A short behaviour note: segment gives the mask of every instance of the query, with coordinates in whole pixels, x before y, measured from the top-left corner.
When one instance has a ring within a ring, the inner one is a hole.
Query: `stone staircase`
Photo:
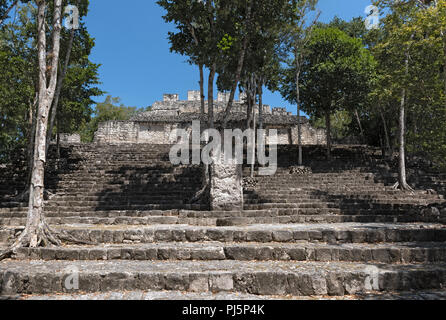
[[[51,294],[64,293],[74,297],[84,293],[137,292],[134,296],[159,296],[158,292],[167,290],[172,297],[206,297],[233,298],[235,293],[247,298],[270,298],[328,296],[340,297],[367,293],[442,290],[446,284],[446,218],[444,212],[438,216],[419,214],[427,206],[444,206],[444,174],[430,172],[428,177],[415,177],[421,187],[424,182],[436,192],[422,190],[411,193],[392,190],[391,186],[394,182],[392,170],[384,170],[379,158],[361,148],[339,147],[334,150],[334,161],[324,161],[322,148],[312,147],[305,148],[306,164],[313,172],[308,174],[292,174],[291,166],[295,165],[296,150],[288,146],[279,147],[279,167],[276,176],[256,177],[244,190],[244,211],[208,211],[208,204],[190,204],[190,200],[201,187],[201,168],[197,166],[172,166],[168,157],[170,146],[137,145],[119,146],[93,145],[78,145],[62,148],[62,160],[51,160],[46,181],[49,192],[45,210],[48,221],[56,229],[64,230],[76,238],[94,244],[20,250],[17,259],[0,262],[0,291],[3,296]],[[14,201],[9,195],[19,189],[23,182],[18,172],[13,175],[2,174],[0,192],[0,247],[4,247],[21,231],[26,220],[26,203]],[[79,279],[78,290],[68,289],[65,282],[74,277]],[[244,175],[249,177],[249,168],[244,168]]]

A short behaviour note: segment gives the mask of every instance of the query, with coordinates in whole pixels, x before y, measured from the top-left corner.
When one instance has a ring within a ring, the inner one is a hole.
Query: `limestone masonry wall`
[[[176,129],[181,128],[191,131],[192,120],[197,120],[200,110],[200,91],[188,91],[188,100],[179,100],[179,94],[163,94],[163,101],[158,101],[153,104],[152,111],[145,112],[137,115],[129,121],[109,121],[100,124],[94,139],[94,143],[113,144],[139,143],[150,144],[170,144],[178,142],[170,139],[171,135]],[[293,115],[284,108],[272,108],[268,105],[263,105],[264,129],[278,129],[278,143],[286,145],[298,143],[297,117]],[[312,128],[307,119],[302,118],[302,144],[307,145],[320,145],[326,143],[325,130]],[[214,104],[214,112],[216,116],[224,112],[230,94],[220,92]],[[246,106],[240,101],[235,101],[232,112],[238,121],[243,121],[243,117],[246,117]],[[256,106],[256,114],[258,114],[258,106]]]
[[[60,134],[60,141],[61,143],[72,144],[76,144],[81,143],[81,138],[79,134],[69,134],[64,133]]]
[[[127,121],[107,121],[109,122],[100,123],[97,132],[95,133],[94,142],[99,143],[115,144],[130,143],[137,143],[138,139],[139,129],[139,124],[135,122]]]

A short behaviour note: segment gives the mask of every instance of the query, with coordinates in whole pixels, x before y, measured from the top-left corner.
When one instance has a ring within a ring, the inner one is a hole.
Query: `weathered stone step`
[[[163,216],[157,216],[137,217],[131,216],[105,217],[95,216],[94,212],[88,216],[78,217],[75,212],[64,217],[59,217],[52,215],[46,219],[50,225],[77,224],[116,225],[148,225],[171,224],[184,224],[196,226],[243,226],[255,224],[284,224],[309,223],[313,224],[320,223],[331,223],[354,222],[366,223],[401,222],[409,223],[412,222],[440,222],[433,218],[405,215],[362,215],[358,216],[350,215],[304,215],[274,216],[237,217],[219,218]],[[0,225],[7,226],[25,226],[26,222],[26,215],[24,212],[21,217],[7,218],[0,218]],[[446,225],[446,217],[440,220]]]
[[[292,204],[297,204],[297,207],[302,208],[334,208],[338,207],[345,208],[352,208],[357,209],[359,208],[370,209],[374,208],[381,209],[385,208],[390,209],[409,209],[416,205],[425,205],[429,202],[425,200],[398,201],[378,200],[373,201],[339,200],[326,201],[320,200],[319,201],[313,200],[314,201],[308,200],[302,201],[301,199],[285,198],[278,199],[270,198],[271,199],[262,198],[258,199],[245,199],[244,203],[247,205],[256,204],[272,204],[277,203],[281,204],[285,203]]]
[[[269,243],[268,245],[253,243],[239,244],[233,243],[207,242],[205,243],[165,243],[129,245],[81,246],[73,246],[42,248],[23,248],[18,251],[17,258],[25,260],[68,260],[72,261],[99,260],[206,260],[273,261],[321,261],[330,262],[334,261],[396,264],[419,263],[431,263],[446,262],[446,243],[393,243],[369,245],[365,244],[342,244],[334,245],[307,243],[303,242],[294,244],[282,243]]]
[[[242,207],[246,210],[278,209],[293,209],[297,213],[304,215],[305,214],[333,214],[356,215],[392,215],[399,214],[408,213],[408,209],[398,208],[391,208],[387,209],[373,208],[368,209],[356,208],[352,206],[347,209],[337,207],[325,208],[301,208],[299,204],[291,203],[267,203],[263,204],[246,204]]]
[[[258,187],[255,189],[250,189],[244,190],[244,193],[248,195],[252,194],[265,195],[265,196],[269,194],[272,195],[278,194],[287,195],[297,195],[301,194],[322,196],[326,195],[327,190],[324,190],[323,186],[309,188],[292,186],[285,187],[281,190],[270,190],[267,188]],[[374,193],[363,192],[357,189],[341,192],[334,192],[329,195],[334,196],[343,196],[355,198],[356,197],[372,198],[377,195],[391,197],[405,198],[416,197],[434,198],[437,195],[430,195],[425,192],[427,191],[413,193],[403,192],[396,190],[383,190],[386,192],[372,192]]]
[[[196,242],[211,241],[234,242],[259,242],[263,243],[276,242],[297,242],[301,241],[335,243],[371,243],[394,242],[446,242],[446,230],[445,225],[428,223],[335,223],[333,224],[292,224],[276,225],[272,224],[243,226],[220,227],[177,225],[165,225],[143,226],[121,225],[105,226],[76,224],[72,225],[53,226],[57,229],[63,229],[77,239],[97,243],[143,243],[166,242]],[[4,227],[0,232],[0,238],[4,243],[20,229],[11,227]]]
[[[272,300],[293,299],[289,296],[263,296],[248,294],[225,292],[219,292],[215,293],[209,292],[194,292],[172,291],[116,291],[112,292],[87,294],[67,294],[45,295],[21,295],[9,296],[7,300],[48,301],[56,301],[60,300],[67,301],[90,301],[94,300],[105,301],[109,300],[132,301],[164,301],[187,300],[187,301],[202,300],[228,301],[233,300],[248,300],[252,301],[257,300]],[[338,297],[339,301],[345,297]],[[437,293],[438,297],[443,297],[438,293]],[[294,297],[294,299],[299,299],[299,297]],[[431,297],[434,293],[430,293]]]
[[[168,291],[116,291],[104,293],[84,294],[67,294],[45,295],[19,295],[7,297],[9,300],[50,301],[56,301],[60,300],[67,301],[86,301],[97,300],[101,301],[108,300],[138,301],[179,300],[183,301],[206,300],[213,300],[217,301],[222,300],[226,301],[237,300],[252,300],[250,301],[260,300],[264,301],[271,300],[359,300],[408,300],[412,301],[429,300],[446,300],[446,290],[420,290],[414,291],[393,293],[385,292],[373,292],[362,294],[339,296],[300,296],[258,295],[224,292],[215,293],[209,292],[204,292],[200,293],[194,292]]]
[[[162,202],[158,204],[157,203],[151,204],[150,203],[142,205],[143,204],[123,204],[109,205],[106,203],[95,206],[70,206],[66,205],[62,206],[49,206],[44,209],[48,212],[71,212],[98,211],[104,211],[111,210],[115,211],[124,210],[139,210],[143,211],[152,210],[165,210],[176,209],[197,210],[204,209],[207,207],[202,205],[197,204],[177,203]]]
[[[137,206],[152,205],[161,204],[159,205],[167,204],[178,205],[187,204],[187,202],[181,198],[172,197],[165,199],[159,198],[161,197],[150,198],[150,196],[145,199],[138,199],[140,200],[132,199],[127,201],[118,199],[117,200],[112,197],[108,199],[94,201],[80,200],[76,201],[52,200],[47,202],[45,206],[50,212],[50,208],[71,207],[109,207],[113,206],[120,207]]]
[[[446,283],[446,264],[424,265],[405,265],[367,264],[340,262],[325,263],[321,262],[288,262],[212,261],[182,261],[162,262],[140,261],[85,261],[81,262],[63,261],[0,261],[1,295],[62,293],[71,292],[65,287],[65,282],[69,283],[75,273],[79,280],[79,292],[89,293],[128,290],[164,290],[198,292],[236,292],[263,295],[293,295],[297,296],[328,295],[338,296],[362,293],[370,291],[401,291],[431,289],[442,289]]]

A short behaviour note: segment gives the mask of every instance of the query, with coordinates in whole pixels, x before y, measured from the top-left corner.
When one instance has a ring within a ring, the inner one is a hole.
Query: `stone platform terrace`
[[[63,229],[79,239],[89,241],[92,245],[68,245],[56,248],[22,249],[16,259],[0,261],[0,291],[2,297],[30,299],[48,298],[73,299],[350,299],[443,299],[446,282],[446,246],[445,175],[433,170],[410,178],[419,191],[411,193],[392,190],[395,172],[372,153],[365,154],[362,147],[335,147],[333,162],[323,160],[323,148],[306,146],[304,153],[310,171],[300,175],[294,170],[296,151],[290,146],[279,146],[279,170],[273,177],[257,177],[244,185],[242,209],[235,211],[210,211],[207,202],[191,203],[191,198],[201,187],[201,170],[199,166],[173,166],[168,159],[169,145],[97,145],[93,144],[62,147],[62,161],[51,162],[46,181],[50,194],[45,206],[48,220],[54,228]],[[15,201],[11,196],[24,184],[19,172],[2,167],[0,194],[0,246],[4,248],[22,229],[25,222],[27,204]],[[78,276],[79,290],[69,290],[64,284],[74,273]],[[250,175],[246,167],[243,175]]]

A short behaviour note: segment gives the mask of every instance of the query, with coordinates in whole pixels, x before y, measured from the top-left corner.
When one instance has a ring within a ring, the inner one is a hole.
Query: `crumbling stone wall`
[[[98,131],[95,135],[95,142],[116,144],[123,143],[166,144],[171,144],[179,141],[170,141],[171,133],[178,128],[184,128],[191,132],[192,121],[200,118],[200,91],[188,91],[188,100],[179,100],[179,94],[163,94],[163,101],[154,102],[152,111],[139,114],[129,121],[111,121],[100,124]],[[278,132],[278,143],[284,145],[297,144],[297,117],[293,115],[284,108],[273,108],[264,104],[263,109],[264,118],[263,125],[265,129],[277,128]],[[325,130],[312,128],[306,119],[303,119],[302,128],[302,144],[307,145],[321,145],[326,143]],[[231,123],[238,126],[246,121],[246,107],[242,101],[234,101],[231,114],[234,118],[230,121],[235,121],[240,124]],[[229,94],[220,92],[214,104],[214,112],[216,119],[223,115]],[[207,114],[207,103],[205,109]],[[256,111],[258,115],[258,105]]]
[[[79,134],[71,134],[64,133],[60,134],[60,141],[61,143],[70,144],[77,144],[81,143],[81,138]]]
[[[302,144],[305,145],[325,145],[326,143],[326,133],[325,129],[316,129],[312,127],[307,123],[302,125]],[[292,144],[298,145],[298,128],[299,127],[295,126],[291,128],[291,136]]]
[[[107,121],[99,124],[98,130],[95,134],[94,141],[96,143],[118,144],[127,143],[137,143],[138,141],[139,126],[136,122],[126,121]]]
[[[170,141],[169,137],[171,132],[177,128],[177,126],[172,124],[158,123],[140,123],[136,125],[138,132],[137,139],[136,143],[155,144],[167,144],[174,143],[174,141]]]

